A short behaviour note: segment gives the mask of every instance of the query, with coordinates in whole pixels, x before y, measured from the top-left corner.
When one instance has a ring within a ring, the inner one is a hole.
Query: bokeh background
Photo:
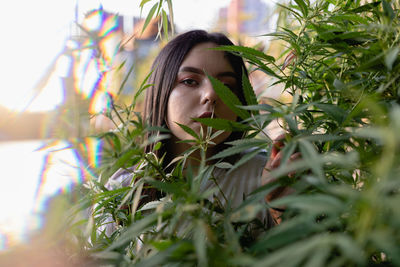
[[[58,1],[39,0],[35,1],[10,1],[0,4],[5,12],[0,18],[4,36],[0,45],[2,82],[0,92],[0,157],[2,185],[0,195],[0,250],[5,251],[18,244],[28,243],[32,232],[42,229],[48,208],[48,199],[69,190],[94,175],[90,170],[100,165],[102,144],[94,137],[96,133],[116,127],[105,115],[114,104],[123,105],[129,103],[141,83],[150,70],[150,66],[154,57],[167,40],[165,33],[158,31],[161,17],[153,18],[143,32],[145,19],[154,1],[150,1],[141,8],[139,0],[105,0],[101,1],[83,0],[62,0]],[[274,31],[281,15],[276,2],[265,0],[173,0],[173,20],[169,20],[169,37],[191,29],[201,29],[224,32],[237,44],[255,47],[278,58],[284,48],[262,35]],[[252,70],[251,79],[254,88],[261,101],[264,97],[283,98],[280,88],[271,87],[273,79]],[[72,144],[77,140],[80,144],[79,150]],[[276,126],[272,125],[270,129],[272,135]],[[140,112],[140,101],[137,106]]]

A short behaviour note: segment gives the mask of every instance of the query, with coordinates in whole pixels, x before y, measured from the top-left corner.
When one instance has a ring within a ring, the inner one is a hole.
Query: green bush
[[[220,130],[244,130],[248,133],[244,140],[235,142],[232,147],[215,156],[217,160],[252,147],[256,149],[233,166],[220,162],[218,166],[234,168],[264,149],[270,150],[271,143],[263,128],[277,118],[288,132],[285,141],[283,163],[271,174],[279,180],[260,188],[235,209],[224,208],[217,202],[207,200],[212,191],[201,192],[199,188],[201,181],[210,178],[215,165],[207,165],[204,157],[199,171],[181,171],[186,157],[176,159],[176,167],[170,172],[162,168],[162,159],[143,152],[145,132],[152,130],[142,124],[141,115],[133,112],[135,103],[127,107],[115,107],[114,111],[119,119],[117,129],[100,135],[106,142],[99,179],[88,182],[81,189],[84,195],[79,205],[84,208],[94,205],[84,228],[81,223],[71,227],[71,233],[93,259],[119,266],[135,264],[139,266],[169,265],[230,266],[339,266],[400,265],[400,246],[399,173],[400,123],[399,88],[400,66],[398,57],[400,49],[399,3],[387,1],[325,0],[318,1],[296,0],[291,4],[281,6],[287,15],[286,24],[276,32],[266,34],[286,43],[288,59],[284,62],[249,47],[224,47],[218,48],[243,56],[251,66],[262,71],[292,96],[292,103],[257,104],[250,83],[245,79],[247,106],[239,107],[227,88],[212,79],[214,87],[223,100],[244,120],[239,123],[210,119],[201,119],[202,123]],[[287,206],[282,223],[254,238],[251,228],[260,223],[255,217],[258,210],[281,205]],[[108,190],[103,184],[118,168],[128,168],[134,165],[138,166],[132,177],[135,185]],[[296,192],[262,206],[259,200],[279,185],[292,186]],[[155,188],[164,193],[161,200],[139,205],[141,193],[149,187]],[[117,230],[109,237],[102,231],[110,217],[118,225]],[[210,139],[192,135],[197,144],[192,149],[205,150]],[[302,158],[288,165],[288,158],[295,151],[301,152]],[[156,143],[166,136],[162,133],[158,139],[147,141]],[[145,81],[139,91],[144,90],[147,86]],[[288,177],[288,173],[294,172],[296,177]]]

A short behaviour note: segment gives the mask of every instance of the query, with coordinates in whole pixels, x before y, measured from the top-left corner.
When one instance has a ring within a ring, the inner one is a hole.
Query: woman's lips
[[[212,112],[205,112],[201,114],[198,118],[208,118],[215,117]]]

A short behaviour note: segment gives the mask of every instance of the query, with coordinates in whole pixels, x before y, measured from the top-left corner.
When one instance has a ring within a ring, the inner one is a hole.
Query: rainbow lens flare
[[[50,97],[58,100],[54,108],[58,109],[48,113],[40,119],[41,126],[39,130],[41,136],[34,138],[44,138],[35,140],[12,142],[0,142],[0,161],[9,163],[2,170],[2,174],[7,180],[7,189],[0,196],[0,209],[4,216],[0,218],[0,251],[5,250],[17,244],[29,242],[33,233],[43,229],[45,220],[43,215],[48,212],[50,200],[59,195],[70,192],[78,185],[97,177],[92,170],[100,167],[103,142],[97,138],[91,137],[80,139],[84,135],[91,131],[93,120],[78,120],[70,122],[69,119],[76,119],[76,114],[86,113],[98,115],[108,113],[113,106],[113,101],[119,89],[121,78],[116,65],[121,63],[117,56],[122,38],[122,28],[118,16],[106,12],[100,8],[87,13],[80,26],[82,34],[66,41],[65,48],[53,62],[40,82],[38,88],[43,91],[51,91]],[[99,119],[93,123],[102,124],[104,120]],[[42,102],[38,101],[38,111]],[[42,101],[49,101],[48,97]]]
[[[118,78],[115,74],[114,67],[116,60],[116,56],[119,50],[122,37],[122,30],[117,16],[106,12],[101,9],[91,11],[86,17],[81,27],[86,33],[86,39],[81,43],[80,48],[75,50],[73,54],[75,65],[73,71],[74,83],[74,87],[77,93],[81,95],[83,99],[90,99],[89,113],[94,114],[107,112],[111,108],[112,98],[116,95],[118,88]]]
[[[0,160],[10,163],[3,167],[5,177],[7,177],[9,190],[4,193],[0,196],[0,202],[2,212],[6,214],[0,218],[0,250],[6,249],[20,243],[28,242],[31,234],[43,227],[43,215],[48,209],[49,199],[57,195],[71,191],[77,185],[95,176],[91,170],[90,166],[95,167],[99,165],[102,142],[94,138],[86,138],[82,144],[83,149],[75,149],[68,141],[55,141],[48,143],[41,141],[32,141],[0,143]],[[88,159],[86,165],[82,155]]]

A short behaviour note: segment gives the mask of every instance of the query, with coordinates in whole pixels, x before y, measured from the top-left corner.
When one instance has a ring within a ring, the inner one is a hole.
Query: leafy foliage
[[[234,266],[333,266],[400,265],[400,212],[398,208],[400,183],[399,177],[400,119],[399,93],[400,61],[398,57],[400,49],[400,27],[398,3],[383,0],[366,3],[358,1],[323,0],[319,1],[297,0],[290,4],[281,6],[287,13],[287,25],[282,25],[277,32],[266,34],[286,43],[286,60],[282,62],[252,48],[236,46],[217,48],[242,55],[249,64],[269,75],[276,86],[280,86],[292,95],[292,103],[256,104],[248,81],[244,80],[247,104],[243,106],[228,89],[217,80],[210,77],[217,93],[242,120],[235,123],[212,119],[199,119],[202,123],[220,130],[240,130],[248,132],[245,139],[233,142],[229,148],[214,156],[215,164],[206,164],[205,151],[213,136],[221,133],[209,131],[202,136],[191,133],[190,127],[180,126],[194,137],[194,146],[188,153],[200,150],[203,156],[199,169],[184,169],[187,154],[174,160],[175,167],[165,169],[161,158],[152,153],[143,153],[145,142],[158,142],[167,136],[161,134],[156,139],[143,140],[144,132],[152,130],[144,124],[139,113],[133,113],[134,106],[113,109],[120,118],[117,129],[101,135],[107,144],[99,181],[87,182],[83,203],[94,204],[86,228],[74,233],[95,259],[119,266],[134,264],[146,266],[165,265]],[[215,167],[234,168],[264,149],[271,150],[271,141],[263,129],[271,122],[278,119],[287,132],[281,165],[270,174],[279,179],[258,189],[236,209],[209,198],[218,188],[200,190],[203,182],[212,178]],[[256,217],[258,210],[282,206],[286,208],[282,223],[254,238],[254,227],[262,225]],[[263,205],[258,201],[279,185],[291,186],[296,192]],[[129,185],[121,183],[104,186],[109,177],[120,168],[126,169]],[[223,159],[251,148],[255,148],[254,152],[233,165]],[[141,200],[145,191],[152,188],[161,193],[159,199],[142,205]],[[289,164],[289,155],[300,150],[302,158]],[[107,234],[107,225],[112,225],[116,230]]]

